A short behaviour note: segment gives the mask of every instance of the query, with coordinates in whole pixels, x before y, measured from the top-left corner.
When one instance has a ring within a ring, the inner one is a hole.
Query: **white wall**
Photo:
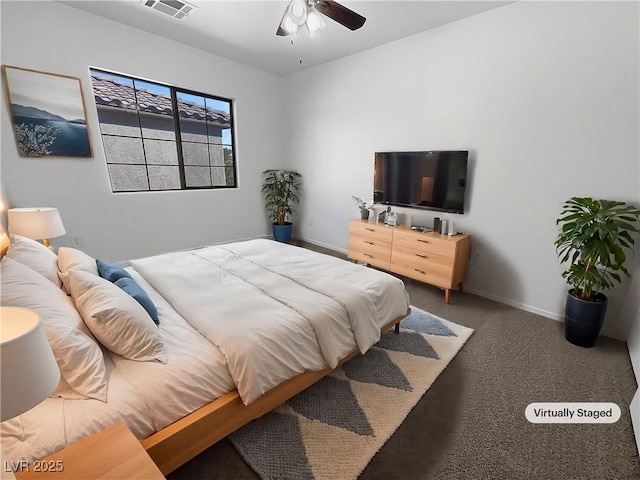
[[[374,151],[384,150],[471,149],[467,214],[446,216],[455,220],[458,230],[471,233],[477,262],[471,266],[465,286],[470,291],[558,319],[562,318],[566,288],[554,248],[555,224],[562,203],[571,196],[591,196],[640,203],[639,162],[639,19],[637,2],[521,2],[503,7],[290,76],[285,80],[288,94],[287,154],[308,180],[299,236],[315,243],[346,250],[348,221],[358,214],[350,196],[371,197]],[[618,333],[619,314],[631,284],[627,281],[610,295],[609,311],[603,332],[625,338],[628,330]],[[431,224],[434,212],[397,209],[414,214],[414,223]]]
[[[4,91],[2,97],[2,193],[13,207],[34,206],[54,206],[59,207],[68,235],[51,243],[68,244],[70,235],[81,235],[86,252],[106,260],[118,260],[178,249],[268,234],[269,228],[260,191],[262,169],[280,166],[282,155],[282,135],[281,120],[282,78],[53,2],[2,2],[1,6],[2,36],[2,63],[22,67],[80,77],[83,86],[94,159],[24,158],[17,156]],[[90,84],[89,65],[225,97],[235,100],[239,189],[220,190],[113,194],[110,187]]]

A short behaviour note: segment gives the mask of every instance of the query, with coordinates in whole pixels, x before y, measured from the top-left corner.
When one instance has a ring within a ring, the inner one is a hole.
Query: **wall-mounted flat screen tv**
[[[374,189],[374,201],[381,204],[426,209],[454,213],[464,213],[465,195],[467,176],[468,151],[415,151],[411,152],[375,152]]]

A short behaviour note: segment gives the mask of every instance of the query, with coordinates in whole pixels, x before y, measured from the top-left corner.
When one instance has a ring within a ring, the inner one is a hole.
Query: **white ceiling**
[[[285,0],[248,1],[244,0],[227,1],[187,0],[199,8],[181,21],[144,6],[139,0],[111,0],[107,1],[65,1],[61,3],[155,34],[282,76],[353,54],[426,30],[514,2],[477,0],[469,1],[448,0],[442,1],[385,1],[345,0],[340,3],[365,17],[367,21],[360,30],[352,31],[325,17],[326,27],[315,36],[310,38],[306,31],[292,42],[292,37],[278,37],[275,33],[289,2]]]

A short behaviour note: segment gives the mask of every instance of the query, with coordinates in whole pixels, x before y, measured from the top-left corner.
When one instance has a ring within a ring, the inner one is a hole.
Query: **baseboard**
[[[345,249],[339,248],[333,245],[325,244],[321,242],[318,242],[314,240],[309,240],[305,238],[299,238],[297,239],[313,245],[331,250],[342,254],[347,255],[348,251]]]
[[[565,319],[562,315],[542,309],[518,302],[475,289],[469,288],[465,284],[465,292],[467,292],[505,304],[533,313],[558,321],[562,321]]]
[[[629,407],[631,416],[634,433],[638,450],[640,453],[640,388],[638,388],[633,398]]]

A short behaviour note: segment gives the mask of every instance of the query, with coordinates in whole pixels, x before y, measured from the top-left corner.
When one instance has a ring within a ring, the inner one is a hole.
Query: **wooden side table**
[[[76,479],[88,480],[93,479],[130,480],[164,480],[165,478],[159,469],[153,462],[139,441],[127,427],[124,423],[120,422],[98,433],[73,444],[58,452],[42,460],[31,464],[15,474],[17,480],[38,479],[46,480],[53,479],[63,480]]]

